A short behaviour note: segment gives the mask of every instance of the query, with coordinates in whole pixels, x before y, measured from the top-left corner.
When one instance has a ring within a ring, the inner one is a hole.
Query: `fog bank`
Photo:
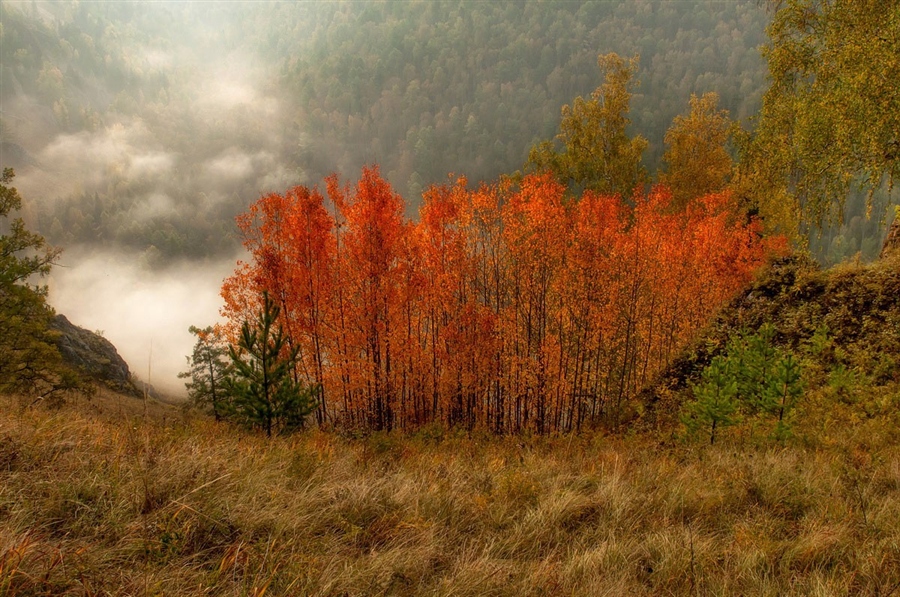
[[[187,369],[186,358],[192,351],[195,338],[187,330],[192,325],[203,327],[216,323],[221,302],[218,292],[223,278],[233,271],[234,260],[228,259],[203,263],[184,261],[155,272],[138,255],[104,253],[76,249],[66,250],[49,279],[49,302],[57,311],[66,315],[73,324],[100,333],[114,344],[134,374],[142,380],[148,380],[158,390],[179,397],[185,396],[184,382],[176,377],[178,373]]]

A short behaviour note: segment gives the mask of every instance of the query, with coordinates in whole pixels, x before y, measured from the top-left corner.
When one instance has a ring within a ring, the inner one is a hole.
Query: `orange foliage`
[[[335,211],[329,215],[319,192],[301,187],[263,197],[237,220],[252,261],[241,264],[223,286],[224,314],[234,328],[254,311],[263,288],[280,301],[292,344],[302,347],[295,374],[320,388],[319,423],[366,429],[414,428],[431,422],[504,432],[563,432],[603,424],[617,426],[629,413],[630,400],[750,278],[754,270],[779,246],[761,237],[759,223],[736,218],[727,192],[703,197],[679,211],[666,188],[658,187],[631,202],[587,192],[577,200],[566,198],[565,189],[548,175],[529,175],[517,187],[505,182],[467,191],[465,179],[427,189],[417,224],[403,218],[404,203],[374,167],[364,169],[356,188],[341,187],[336,176],[327,179],[327,192]]]

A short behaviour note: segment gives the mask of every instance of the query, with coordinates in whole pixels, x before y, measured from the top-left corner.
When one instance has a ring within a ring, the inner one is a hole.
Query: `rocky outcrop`
[[[650,426],[676,426],[683,401],[690,395],[690,386],[699,382],[701,373],[714,357],[725,353],[730,339],[743,332],[759,330],[763,324],[771,324],[775,330],[775,346],[807,355],[807,365],[825,372],[839,365],[865,378],[874,386],[900,382],[900,345],[897,341],[897,323],[900,319],[900,252],[895,249],[882,259],[866,265],[847,264],[823,271],[810,258],[796,255],[777,260],[759,274],[750,287],[723,309],[702,334],[675,359],[638,397],[644,413],[643,422]],[[813,338],[823,331],[829,347],[816,354],[809,353]],[[898,223],[892,228],[896,238]]]
[[[900,253],[900,213],[895,217],[884,243],[880,256],[881,258],[885,258],[888,254],[895,253]]]
[[[142,395],[132,381],[128,365],[118,353],[114,345],[98,334],[72,324],[64,315],[58,314],[54,318],[50,326],[60,334],[57,343],[58,349],[67,363],[85,374],[117,391],[135,395]]]

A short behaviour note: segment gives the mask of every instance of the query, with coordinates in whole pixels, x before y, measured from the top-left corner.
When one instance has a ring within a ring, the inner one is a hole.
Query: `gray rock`
[[[119,354],[113,344],[98,334],[72,324],[63,314],[56,314],[50,326],[60,334],[57,345],[64,360],[70,365],[117,391],[140,396],[141,392],[136,388],[131,378],[129,367]]]

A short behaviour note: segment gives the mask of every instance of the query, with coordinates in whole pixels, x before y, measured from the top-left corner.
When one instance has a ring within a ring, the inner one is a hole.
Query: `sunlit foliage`
[[[873,194],[886,183],[890,187],[900,172],[900,89],[896,83],[900,78],[900,6],[895,2],[844,0],[771,2],[777,9],[768,30],[770,40],[763,53],[768,63],[771,85],[766,93],[754,138],[746,145],[741,166],[741,192],[766,219],[767,228],[796,235],[806,227],[842,218],[844,205],[852,190],[859,189],[868,193],[868,211],[871,211]]]
[[[670,189],[677,204],[682,206],[692,199],[723,190],[729,181],[732,173],[733,161],[727,147],[731,134],[732,125],[727,110],[718,110],[718,95],[712,91],[701,96],[691,95],[689,114],[676,116],[665,137],[666,151],[663,156],[665,167],[659,175],[659,181]]]
[[[504,432],[529,430],[546,433],[600,425],[617,426],[634,414],[630,399],[750,277],[775,245],[760,239],[758,223],[735,216],[728,193],[707,195],[678,210],[664,187],[625,199],[588,191],[577,201],[566,200],[566,190],[551,174],[527,175],[517,186],[507,181],[468,191],[464,180],[428,189],[418,223],[405,219],[403,202],[374,168],[365,168],[356,187],[341,186],[336,176],[329,179],[328,192],[334,211],[328,215],[322,194],[302,187],[262,197],[239,222],[251,255],[222,286],[233,341],[237,341],[237,327],[258,308],[259,292],[268,291],[282,303],[288,344],[298,350],[297,375],[322,388],[320,422],[356,428],[409,429],[431,422]]]
[[[604,83],[591,94],[589,99],[577,96],[572,104],[563,106],[559,133],[556,138],[558,144],[548,141],[542,142],[531,149],[526,171],[550,171],[563,183],[605,194],[629,195],[634,188],[646,180],[646,171],[640,161],[649,141],[639,135],[630,138],[626,130],[630,124],[629,111],[633,88],[637,85],[635,74],[640,60],[638,55],[626,60],[614,53],[598,57],[598,65],[604,74]]]

